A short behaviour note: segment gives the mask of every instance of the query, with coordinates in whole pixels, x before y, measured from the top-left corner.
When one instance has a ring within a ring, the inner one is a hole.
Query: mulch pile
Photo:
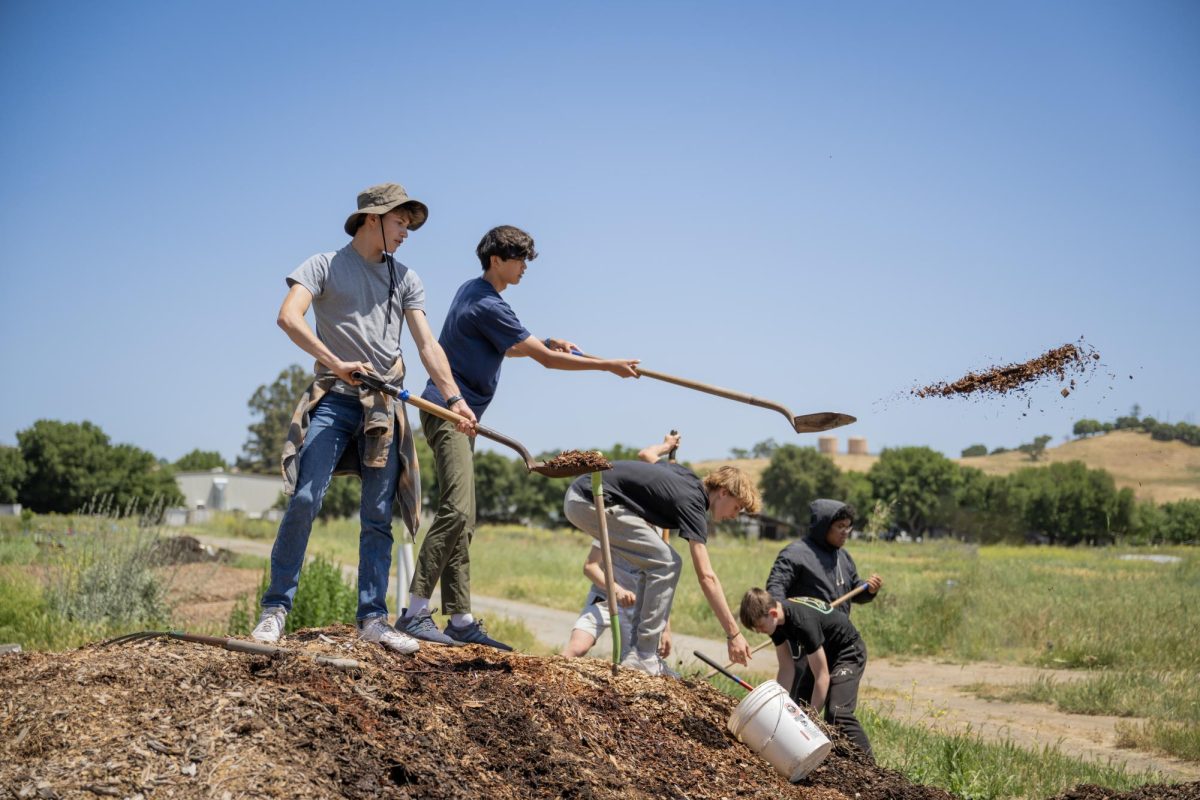
[[[1077,343],[1062,345],[1024,363],[990,367],[981,372],[971,372],[952,382],[939,382],[911,390],[912,394],[919,398],[971,395],[1003,395],[1026,390],[1031,385],[1047,377],[1055,377],[1061,382],[1069,381],[1069,385],[1063,387],[1060,392],[1065,398],[1076,386],[1076,380],[1069,375],[1084,375],[1093,370],[1101,355],[1081,340]]]
[[[792,785],[727,732],[725,725],[735,703],[703,682],[651,677],[591,659],[544,658],[505,653],[476,646],[448,649],[425,646],[416,656],[400,656],[358,641],[349,626],[290,635],[288,647],[360,661],[361,670],[333,670],[306,658],[272,659],[162,638],[140,645],[0,656],[0,797],[359,798],[805,798],[824,800],[950,797],[940,790],[911,784],[902,775],[867,763],[839,736],[828,759],[802,784]]]
[[[869,763],[839,735],[827,760],[800,785],[791,785],[725,730],[734,702],[702,682],[651,677],[591,659],[544,658],[505,653],[476,646],[451,649],[424,647],[416,656],[400,656],[357,640],[351,627],[341,626],[289,636],[289,648],[359,661],[357,671],[322,667],[310,658],[268,658],[166,639],[130,646],[0,656],[0,797],[69,798],[121,797],[146,798],[552,798],[807,798],[811,800],[946,799],[948,794]],[[1150,795],[1063,795],[1076,800]]]

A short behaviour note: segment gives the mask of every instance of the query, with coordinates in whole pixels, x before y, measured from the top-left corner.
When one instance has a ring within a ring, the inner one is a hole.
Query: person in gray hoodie
[[[776,558],[766,583],[766,590],[779,601],[800,597],[811,597],[831,602],[866,582],[868,590],[853,597],[851,603],[871,603],[882,584],[882,578],[875,573],[864,581],[859,575],[854,561],[844,547],[849,538],[855,518],[855,510],[847,504],[832,499],[816,499],[810,505],[810,523],[807,535],[784,548]],[[846,603],[837,607],[849,616],[851,604]]]

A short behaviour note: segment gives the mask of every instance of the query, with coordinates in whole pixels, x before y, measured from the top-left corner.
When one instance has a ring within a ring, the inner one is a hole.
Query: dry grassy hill
[[[1101,468],[1112,474],[1118,486],[1131,488],[1139,499],[1149,499],[1162,503],[1188,498],[1200,499],[1200,449],[1177,441],[1165,442],[1153,440],[1148,434],[1131,431],[1115,431],[1104,435],[1071,441],[1049,449],[1036,465],[1024,454],[1016,452],[954,460],[961,465],[975,467],[989,474],[1005,475],[1023,467],[1078,460],[1093,468]],[[702,473],[721,464],[733,464],[745,470],[757,480],[769,462],[765,459],[706,460],[694,464]],[[839,453],[832,457],[841,471],[867,472],[878,459],[878,455],[853,455]]]

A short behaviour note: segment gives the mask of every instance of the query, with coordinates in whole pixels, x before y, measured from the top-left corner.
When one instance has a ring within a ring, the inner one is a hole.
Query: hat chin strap
[[[382,252],[389,269],[388,311],[385,323],[384,335],[386,336],[388,328],[393,312],[393,304],[395,291],[396,279],[395,265],[393,256],[387,251],[386,242],[386,237],[383,227],[383,215],[377,215],[380,223],[381,238],[383,247]]]

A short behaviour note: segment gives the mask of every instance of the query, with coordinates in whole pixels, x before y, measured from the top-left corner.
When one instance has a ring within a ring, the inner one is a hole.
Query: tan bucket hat
[[[367,188],[358,194],[357,199],[358,210],[347,217],[344,229],[348,235],[353,236],[356,228],[356,218],[362,214],[384,214],[399,206],[405,206],[411,212],[412,220],[408,226],[409,230],[416,230],[424,224],[428,216],[428,208],[424,203],[409,197],[404,187],[394,183],[385,183]]]

